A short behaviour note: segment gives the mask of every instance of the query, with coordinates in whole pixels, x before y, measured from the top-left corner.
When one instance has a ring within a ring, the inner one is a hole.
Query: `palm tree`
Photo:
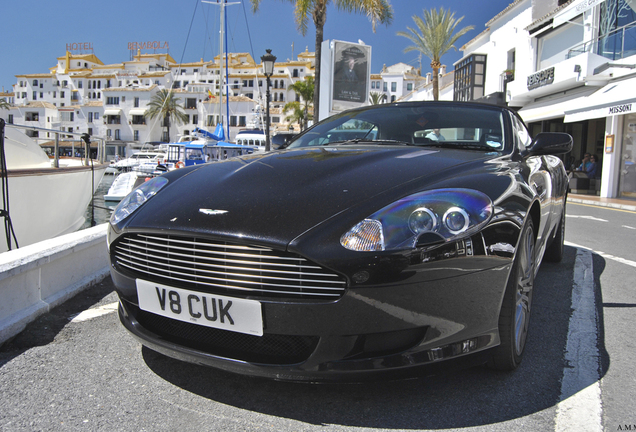
[[[167,128],[167,132],[168,142],[170,139],[170,126],[171,122],[178,124],[187,123],[188,119],[188,115],[183,111],[184,109],[180,102],[180,98],[175,97],[174,93],[167,89],[161,89],[151,99],[147,106],[148,106],[145,116],[149,119],[153,119],[158,117],[164,120]]]
[[[286,0],[295,5],[295,21],[298,29],[304,37],[307,31],[309,17],[312,16],[316,28],[315,45],[315,91],[313,100],[314,112],[318,117],[319,109],[320,79],[321,51],[321,46],[323,41],[324,27],[326,20],[327,5],[330,0]],[[393,10],[388,0],[332,0],[336,8],[340,11],[361,13],[367,16],[371,22],[374,33],[378,23],[389,24],[392,22],[393,14]],[[254,12],[256,12],[262,0],[250,0]]]
[[[417,29],[407,28],[412,33],[402,32],[397,32],[397,35],[406,37],[415,44],[406,48],[403,52],[418,51],[428,57],[431,61],[430,65],[433,70],[433,94],[434,100],[439,100],[439,70],[441,66],[441,57],[452,48],[458,50],[454,45],[457,40],[466,33],[474,28],[473,26],[468,26],[454,33],[457,26],[464,18],[455,19],[454,14],[440,6],[439,12],[436,8],[429,10],[424,10],[424,19],[414,15],[412,18],[417,25]]]
[[[284,114],[287,114],[287,112],[291,111],[291,114],[285,117],[285,121],[292,123],[297,122],[301,128],[306,124],[307,120],[306,116],[307,114],[300,102],[293,101],[285,104],[283,111]]]
[[[376,105],[384,103],[386,99],[386,94],[378,92],[371,92],[369,96],[369,101],[372,105]]]
[[[10,107],[10,104],[7,102],[5,98],[1,98],[3,99],[0,99],[0,109],[7,109],[7,111]]]
[[[304,112],[302,125],[299,123],[302,129],[307,129],[307,121],[314,117],[310,114],[309,109],[312,105],[312,102],[314,98],[314,77],[309,76],[304,80],[300,80],[292,84],[288,88],[294,91],[298,95],[299,95],[303,103],[303,108]],[[287,103],[285,107],[287,107]]]

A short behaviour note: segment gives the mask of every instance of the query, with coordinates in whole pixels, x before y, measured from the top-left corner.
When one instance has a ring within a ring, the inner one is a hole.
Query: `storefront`
[[[589,97],[597,91],[599,87],[583,86],[578,87],[559,92],[553,95],[547,95],[536,99],[522,108],[519,113],[528,126],[532,137],[541,132],[562,132],[570,134],[573,138],[573,148],[572,152],[561,157],[566,168],[570,171],[576,169],[580,164],[585,153],[594,154],[599,162],[599,169],[592,182],[586,182],[585,193],[601,195],[601,180],[605,130],[606,130],[605,118],[594,118],[565,122],[566,112],[586,104]]]
[[[636,78],[628,78],[622,80],[609,83],[588,97],[576,109],[566,110],[564,120],[564,124],[575,124],[584,121],[593,121],[604,120],[606,125],[601,148],[602,181],[601,196],[636,199],[636,171],[635,167],[636,125]]]

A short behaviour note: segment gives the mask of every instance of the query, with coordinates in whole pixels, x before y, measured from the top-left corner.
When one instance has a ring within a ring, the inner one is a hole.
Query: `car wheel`
[[[499,322],[500,345],[494,349],[493,355],[489,363],[490,367],[497,370],[508,371],[516,369],[521,362],[526,342],[530,317],[535,271],[535,244],[534,227],[529,217],[521,233],[513,266],[507,285],[500,313]]]
[[[553,240],[549,247],[545,251],[543,259],[548,262],[552,262],[556,263],[561,262],[564,254],[564,249],[565,227],[566,222],[565,217],[565,203],[557,231]]]

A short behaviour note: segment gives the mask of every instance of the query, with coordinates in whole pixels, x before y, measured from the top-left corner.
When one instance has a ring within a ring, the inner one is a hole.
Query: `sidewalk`
[[[583,204],[607,207],[631,211],[636,211],[636,200],[621,199],[615,198],[604,198],[594,195],[572,194],[568,194],[568,202],[579,203]]]

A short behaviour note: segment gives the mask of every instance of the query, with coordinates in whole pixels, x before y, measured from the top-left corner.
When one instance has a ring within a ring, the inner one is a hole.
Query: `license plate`
[[[140,309],[172,319],[204,326],[259,336],[263,336],[262,310],[260,302],[256,301],[202,293],[173,287],[137,279],[136,284]]]

